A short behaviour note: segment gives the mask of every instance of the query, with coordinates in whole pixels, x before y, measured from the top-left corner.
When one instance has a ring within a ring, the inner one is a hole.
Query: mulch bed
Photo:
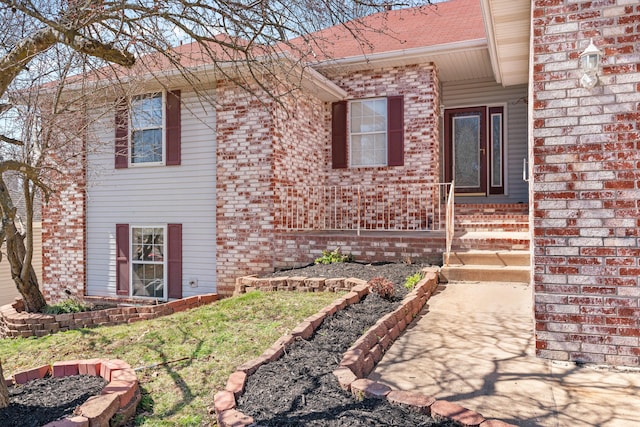
[[[435,421],[431,418],[388,403],[380,399],[365,399],[359,402],[349,393],[342,390],[332,372],[337,368],[344,352],[372,325],[386,313],[392,311],[407,292],[402,285],[406,277],[420,270],[424,266],[399,264],[367,265],[352,263],[338,263],[329,265],[317,265],[288,272],[281,272],[274,275],[317,277],[353,277],[369,280],[374,277],[382,276],[396,284],[395,300],[389,301],[371,293],[360,303],[348,307],[332,316],[328,317],[309,340],[296,342],[288,348],[285,355],[275,362],[264,365],[248,378],[245,391],[238,401],[238,410],[252,417],[259,426],[458,426],[453,421]]]
[[[91,396],[98,395],[108,383],[102,377],[89,375],[76,375],[63,377],[47,377],[31,381],[24,384],[9,387],[10,405],[6,408],[0,409],[0,426],[7,427],[38,427],[72,414],[75,408],[81,405]]]
[[[344,352],[372,325],[386,313],[394,309],[407,291],[402,285],[405,279],[421,269],[423,265],[337,263],[328,265],[315,265],[295,270],[278,272],[273,276],[338,277],[354,277],[366,280],[381,276],[397,284],[393,302],[374,295],[367,296],[361,303],[353,305],[327,318],[309,340],[295,343],[280,360],[263,366],[248,379],[246,391],[238,402],[239,409],[254,418],[261,426],[458,426],[453,421],[438,421],[390,404],[386,400],[370,399],[358,401],[341,389],[333,373]],[[0,410],[0,427],[37,427],[70,414],[90,397],[99,394],[106,384],[105,380],[98,376],[79,375],[59,378],[48,377],[9,387],[11,406]]]

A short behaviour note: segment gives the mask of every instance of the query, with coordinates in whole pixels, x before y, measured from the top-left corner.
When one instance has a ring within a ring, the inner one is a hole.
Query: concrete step
[[[456,215],[528,215],[529,211],[529,204],[477,204],[455,203],[455,209]]]
[[[456,230],[471,232],[487,232],[491,231],[502,232],[529,232],[529,222],[522,222],[506,223],[500,222],[498,223],[462,223],[456,224]]]
[[[491,215],[478,214],[470,215],[460,215],[456,214],[455,219],[456,223],[497,223],[502,222],[506,223],[521,222],[529,222],[529,215],[504,214],[506,215],[499,214]]]
[[[529,232],[508,232],[486,231],[459,231],[454,234],[454,238],[452,242],[452,252],[464,252],[473,250],[492,251],[504,251],[523,250],[528,251],[530,246],[530,236]]]
[[[455,226],[457,230],[466,231],[493,231],[516,232],[527,232],[529,229],[529,220],[528,215],[486,215],[476,214],[474,215],[456,215],[455,220]]]
[[[462,252],[451,252],[449,259],[449,265],[460,265],[509,266],[530,266],[530,252],[526,250],[500,251],[482,250],[470,250]],[[443,258],[443,265],[445,260]]]
[[[486,266],[474,265],[450,265],[447,267],[442,267],[439,275],[442,282],[458,281],[479,282],[489,281],[490,282],[509,282],[530,283],[530,267],[526,266],[500,266],[490,265]]]

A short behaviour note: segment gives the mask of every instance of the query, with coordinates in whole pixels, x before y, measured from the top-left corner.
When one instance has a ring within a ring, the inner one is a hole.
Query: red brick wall
[[[358,236],[353,233],[337,233],[333,234],[308,232],[308,233],[280,232],[275,234],[275,251],[279,254],[274,263],[274,268],[289,268],[298,267],[312,263],[315,259],[321,256],[324,250],[332,250],[339,248],[342,254],[353,254],[358,262],[372,262],[379,261],[425,263],[436,265],[442,263],[442,253],[445,246],[445,237],[441,234],[426,237],[420,233],[392,234],[365,234]]]
[[[615,0],[600,1],[536,0],[533,5],[534,26],[533,41],[533,190],[536,344],[538,356],[555,359],[624,365],[640,365],[640,157],[640,6],[635,1]],[[604,54],[603,71],[599,85],[589,90],[579,86],[578,54],[588,46],[590,37]]]
[[[414,65],[403,67],[389,68],[347,73],[330,77],[347,92],[350,99],[404,95],[404,166],[396,167],[380,167],[331,169],[331,145],[328,139],[325,147],[325,166],[328,172],[328,185],[349,185],[360,184],[364,185],[420,182],[439,183],[439,165],[437,161],[440,157],[439,130],[439,108],[440,104],[439,85],[436,70],[428,65]],[[326,119],[326,136],[330,138],[331,116],[327,112]]]
[[[273,271],[274,260],[281,254],[274,252],[274,230],[277,219],[274,202],[275,188],[287,185],[313,186],[323,181],[324,171],[319,165],[322,161],[321,153],[325,138],[322,127],[325,111],[324,103],[311,97],[281,98],[282,105],[268,99],[265,95],[262,103],[241,89],[221,82],[217,86],[218,105],[217,112],[217,213],[217,266],[218,292],[222,294],[232,294],[235,284],[235,279],[241,276]]]
[[[307,95],[283,99],[284,105],[272,102],[262,105],[240,89],[221,82],[217,89],[217,98],[220,103],[217,110],[218,158],[217,181],[217,259],[218,293],[232,292],[236,278],[242,275],[271,271],[275,265],[282,266],[280,259],[295,260],[303,263],[322,249],[333,249],[331,239],[320,242],[323,247],[313,246],[311,256],[305,244],[298,248],[287,239],[275,238],[275,232],[282,220],[282,211],[276,208],[281,196],[280,189],[291,184],[303,189],[325,185],[336,185],[408,183],[436,183],[438,179],[439,137],[438,128],[439,96],[436,72],[431,66],[410,66],[333,76],[333,80],[348,92],[351,99],[383,96],[404,95],[405,125],[405,165],[401,167],[353,168],[339,170],[331,170],[331,124],[330,105]],[[357,243],[353,249],[368,259],[386,259],[385,251]],[[408,250],[401,241],[399,249],[389,251],[389,256],[400,259],[406,251],[414,258],[425,258],[424,251]],[[290,204],[296,205],[296,199],[310,196],[300,194],[289,199]]]
[[[223,294],[232,294],[236,277],[255,272],[270,269],[272,265],[272,244],[273,204],[270,196],[272,176],[274,126],[269,101],[265,98],[266,106],[249,93],[227,82],[218,82],[216,93],[218,102],[216,112],[217,152],[216,178],[216,196],[217,202],[216,215],[217,239],[216,246],[217,292]]]
[[[74,295],[85,295],[86,265],[85,259],[86,253],[85,239],[86,211],[86,185],[85,160],[83,155],[78,155],[82,150],[80,141],[75,148],[70,141],[52,161],[59,161],[55,168],[61,172],[53,175],[55,193],[51,196],[48,202],[43,204],[42,213],[42,281],[41,288],[48,303],[69,298],[65,291],[69,291]]]

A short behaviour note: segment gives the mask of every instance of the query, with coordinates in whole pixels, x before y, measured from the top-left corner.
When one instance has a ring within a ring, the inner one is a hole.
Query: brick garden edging
[[[55,362],[51,365],[45,365],[32,369],[15,373],[5,381],[8,385],[23,384],[32,380],[42,378],[50,374],[54,377],[61,377],[82,374],[100,376],[109,382],[99,395],[91,397],[74,411],[74,415],[49,423],[42,427],[114,427],[121,426],[135,414],[136,407],[141,398],[137,377],[130,365],[120,359],[87,359]]]
[[[366,378],[381,359],[385,352],[417,315],[438,286],[438,268],[424,268],[425,276],[403,300],[397,309],[381,318],[347,350],[334,373],[342,389],[351,392],[358,400],[367,397],[386,399],[391,405],[399,405],[432,417],[437,420],[449,419],[470,427],[517,427],[498,420],[487,420],[480,414],[454,403],[418,393],[395,390],[386,385]],[[262,365],[279,359],[284,353],[285,349],[298,338],[305,339],[309,338],[326,317],[350,305],[358,302],[370,292],[365,280],[352,278],[348,279],[324,279],[299,277],[262,279],[252,276],[236,279],[236,293],[243,293],[249,290],[297,290],[301,291],[324,290],[350,290],[347,294],[303,321],[290,333],[280,338],[259,357],[240,366],[230,375],[224,390],[218,392],[214,397],[214,409],[219,427],[238,427],[254,425],[254,419],[237,410],[236,403],[244,391],[247,378]]]
[[[124,306],[85,312],[52,315],[37,313],[27,313],[23,311],[23,304],[21,298],[12,304],[0,306],[0,323],[4,328],[4,335],[10,337],[17,337],[42,336],[68,330],[98,326],[109,326],[160,317],[211,303],[218,300],[218,294],[204,294],[153,305]],[[119,302],[115,298],[112,302]]]

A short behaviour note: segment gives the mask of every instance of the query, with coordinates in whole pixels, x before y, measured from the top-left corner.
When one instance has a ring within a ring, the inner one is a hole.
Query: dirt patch
[[[393,300],[389,301],[372,294],[362,301],[328,317],[309,340],[298,341],[288,348],[284,356],[275,362],[264,365],[248,378],[245,391],[238,401],[238,410],[254,418],[257,424],[264,426],[457,426],[455,422],[447,421],[438,422],[429,417],[389,404],[386,400],[374,399],[357,400],[349,393],[342,390],[332,372],[337,368],[344,352],[372,325],[381,317],[398,306],[398,302],[407,291],[402,285],[406,277],[420,270],[424,266],[399,264],[368,265],[353,263],[339,263],[328,265],[318,265],[274,274],[281,275],[315,277],[354,277],[368,280],[381,275],[396,284],[396,294]]]
[[[0,425],[4,427],[38,427],[66,416],[72,414],[75,408],[83,404],[89,397],[100,394],[107,383],[102,377],[89,375],[77,375],[62,377],[47,377],[30,381],[24,384],[9,387],[10,401],[10,406],[0,410]]]

